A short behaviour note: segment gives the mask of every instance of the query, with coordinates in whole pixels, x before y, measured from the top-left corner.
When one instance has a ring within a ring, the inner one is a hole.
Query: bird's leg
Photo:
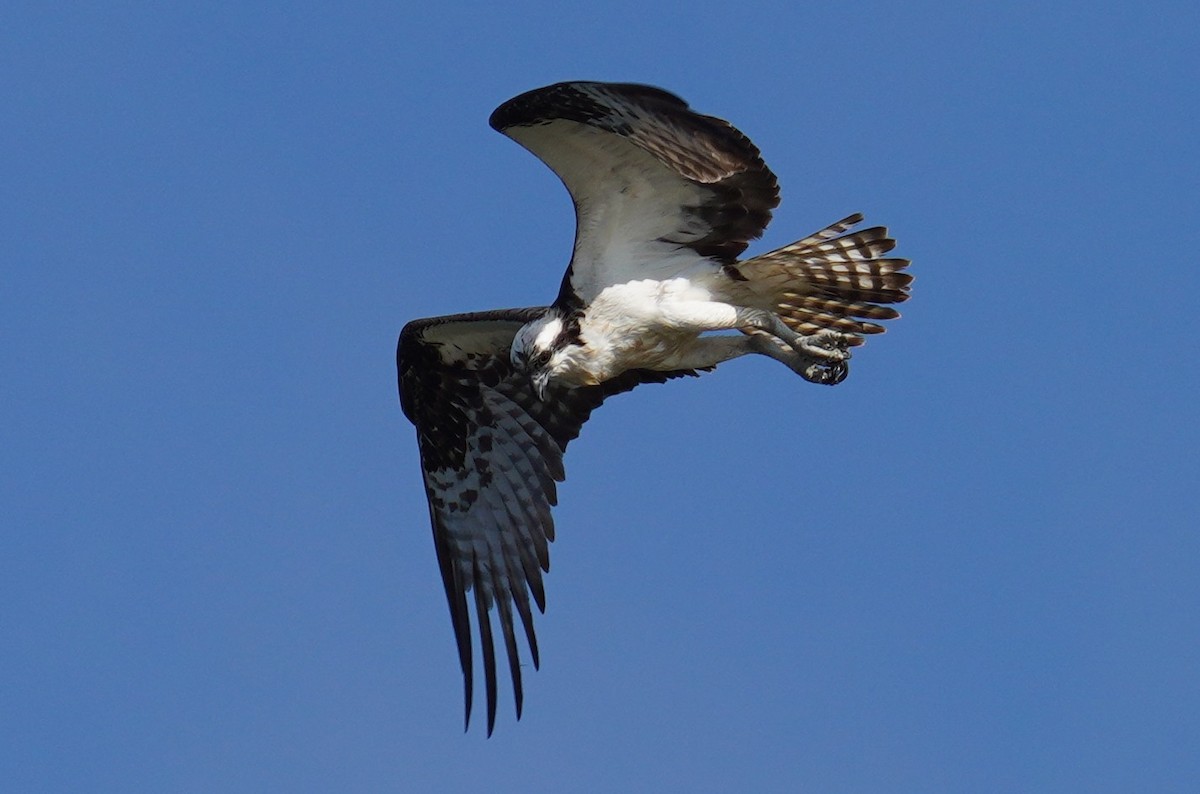
[[[737,314],[741,330],[754,329],[767,333],[783,341],[801,355],[810,359],[837,362],[844,362],[851,357],[848,337],[842,333],[826,329],[810,335],[804,335],[792,330],[774,313],[762,309],[738,308]]]
[[[824,330],[805,336],[792,330],[775,313],[762,309],[736,306],[714,301],[673,301],[660,305],[664,323],[676,329],[700,333],[730,329],[740,330],[751,338],[739,347],[729,343],[726,348],[700,346],[687,354],[710,363],[691,363],[690,357],[685,368],[703,368],[751,351],[764,354],[782,362],[810,382],[833,385],[844,380],[848,371],[846,362],[850,357],[849,336],[835,331]],[[701,337],[707,341],[722,337]]]
[[[835,385],[843,381],[848,375],[848,365],[845,360],[830,361],[826,359],[817,359],[799,352],[792,346],[765,331],[753,329],[745,331],[749,336],[748,341],[753,351],[770,357],[782,363],[794,372],[810,382],[825,385]]]
[[[710,369],[725,361],[745,355],[760,352],[753,338],[742,336],[715,336],[699,336],[685,345],[679,345],[674,351],[668,362],[671,369]]]
[[[810,335],[799,334],[786,326],[778,315],[761,309],[738,308],[738,320],[743,323],[741,330],[751,335],[757,351],[780,361],[808,381],[826,385],[835,385],[843,381],[848,374],[849,338],[844,334],[826,329]]]

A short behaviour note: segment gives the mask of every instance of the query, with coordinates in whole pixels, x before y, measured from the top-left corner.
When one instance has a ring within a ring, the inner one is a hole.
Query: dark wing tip
[[[678,110],[688,110],[688,104],[681,98],[667,91],[653,86],[629,83],[603,83],[591,81],[562,82],[528,91],[508,100],[495,109],[489,118],[489,125],[498,132],[519,125],[530,125],[561,118],[585,122],[608,113],[609,108],[582,89],[601,90],[606,93],[618,95],[647,104],[662,104]]]

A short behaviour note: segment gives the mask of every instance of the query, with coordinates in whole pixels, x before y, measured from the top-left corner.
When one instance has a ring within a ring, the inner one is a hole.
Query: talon
[[[821,362],[809,365],[800,375],[810,382],[825,385],[836,385],[842,382],[848,375],[848,366],[843,360],[830,363]]]
[[[849,359],[851,355],[849,348],[849,337],[839,332],[828,330],[823,330],[809,336],[798,336],[792,343],[794,348],[803,355],[813,358],[835,362],[841,362]]]
[[[753,332],[752,348],[757,352],[777,360],[808,381],[823,385],[835,385],[845,380],[848,374],[848,366],[846,362],[850,357],[850,351],[843,346],[847,341],[847,335],[832,331],[822,331],[809,336],[790,333],[787,339],[765,332]]]

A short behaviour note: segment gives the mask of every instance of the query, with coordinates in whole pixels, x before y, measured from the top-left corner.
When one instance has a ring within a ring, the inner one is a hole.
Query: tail
[[[807,335],[828,328],[850,335],[852,345],[863,344],[862,335],[881,333],[886,329],[874,321],[898,318],[900,313],[889,306],[877,305],[899,303],[908,299],[912,276],[902,271],[910,265],[909,260],[883,257],[896,246],[884,227],[874,227],[851,233],[850,229],[863,220],[862,214],[854,214],[810,236],[771,252],[735,264],[731,275],[771,308],[794,331]]]

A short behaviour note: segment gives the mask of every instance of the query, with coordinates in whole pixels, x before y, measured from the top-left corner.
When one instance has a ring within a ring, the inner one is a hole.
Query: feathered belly
[[[693,345],[697,333],[650,326],[638,323],[621,326],[611,325],[601,328],[581,329],[582,344],[575,347],[567,358],[571,363],[570,369],[564,373],[566,379],[580,385],[593,385],[607,381],[628,370],[641,369],[668,371],[679,369],[679,357]]]
[[[679,369],[681,357],[694,346],[696,338],[706,330],[723,326],[720,321],[708,323],[705,318],[697,319],[694,311],[680,311],[681,307],[713,306],[713,292],[696,278],[681,278],[662,281],[646,280],[617,285],[605,289],[585,311],[580,327],[580,342],[564,358],[567,365],[558,376],[563,380],[577,384],[598,384],[633,369],[668,371]]]

